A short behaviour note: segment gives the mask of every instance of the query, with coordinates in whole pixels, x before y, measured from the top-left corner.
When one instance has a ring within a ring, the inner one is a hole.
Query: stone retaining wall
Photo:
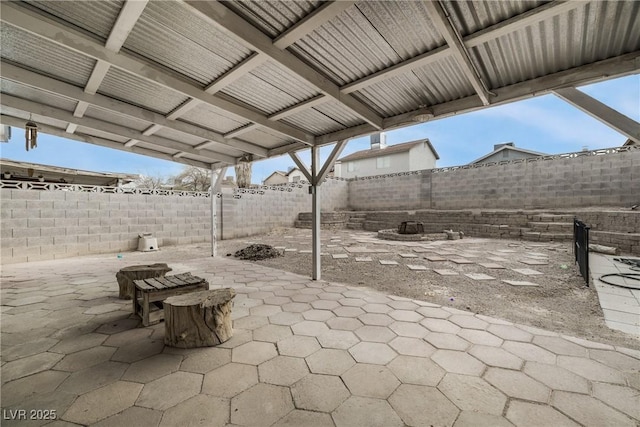
[[[493,211],[487,210],[477,211],[407,210],[367,212],[355,212],[351,214],[367,214],[361,228],[368,231],[376,231],[396,228],[403,221],[423,221],[425,233],[436,233],[445,230],[463,231],[466,236],[500,238],[508,238],[538,241],[571,241],[573,237],[573,218],[577,217],[591,227],[590,242],[599,244],[618,247],[622,252],[640,255],[640,211],[594,210],[575,210],[557,211],[531,211],[519,210]]]

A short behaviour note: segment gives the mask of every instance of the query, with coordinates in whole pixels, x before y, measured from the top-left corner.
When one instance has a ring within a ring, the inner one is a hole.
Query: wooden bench
[[[134,281],[133,312],[141,317],[143,326],[147,326],[158,323],[164,318],[164,312],[162,302],[167,298],[174,296],[196,291],[208,290],[209,284],[205,279],[191,275],[191,272],[177,275],[137,280]]]

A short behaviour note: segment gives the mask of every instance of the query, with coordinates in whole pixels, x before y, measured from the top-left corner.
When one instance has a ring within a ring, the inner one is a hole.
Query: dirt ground
[[[586,286],[574,263],[572,248],[569,242],[544,243],[509,240],[466,238],[462,240],[425,242],[397,242],[378,240],[374,233],[350,230],[322,230],[322,280],[372,288],[385,293],[449,306],[569,335],[611,344],[640,349],[640,341],[629,335],[606,327],[595,288]],[[279,229],[265,235],[219,242],[219,255],[225,256],[254,243],[268,244],[279,248],[285,256],[261,261],[248,261],[310,277],[312,271],[311,254],[299,252],[311,250],[311,230],[293,229]],[[508,285],[501,280],[529,281],[541,286],[536,287]],[[495,279],[474,280],[464,275],[470,273],[483,273]],[[531,268],[543,274],[527,276],[512,269]],[[434,269],[451,270],[459,274],[448,276],[439,275]],[[425,271],[410,270],[406,265],[421,265],[427,267]],[[473,263],[467,264],[452,263],[451,258],[463,258]],[[479,263],[495,263],[505,268],[487,268]],[[380,260],[396,261],[399,265],[380,265]],[[348,254],[347,259],[334,259],[331,254]],[[355,257],[370,257],[372,262],[357,262]],[[424,256],[445,258],[441,261],[428,261]],[[399,254],[410,254],[417,257],[405,258]]]

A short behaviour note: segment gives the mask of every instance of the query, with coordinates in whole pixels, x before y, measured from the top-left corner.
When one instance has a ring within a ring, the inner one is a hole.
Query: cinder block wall
[[[302,188],[282,186],[282,190],[266,190],[263,195],[249,192],[241,193],[239,198],[234,198],[232,189],[225,189],[222,199],[218,199],[218,236],[225,239],[248,236],[267,232],[279,227],[292,227],[299,213],[311,211],[311,196],[308,192],[308,185],[303,183]],[[320,195],[321,209],[326,212],[346,209],[348,202],[348,182],[344,180],[328,179],[320,187]]]
[[[570,158],[555,158],[547,160],[513,162],[482,167],[463,169],[439,169],[422,171],[415,173],[373,177],[349,181],[349,208],[355,210],[422,209],[532,209],[568,208],[591,206],[629,206],[640,202],[640,148],[627,151],[597,155],[593,153]]]
[[[2,263],[43,260],[89,254],[125,251],[137,248],[137,238],[140,233],[153,233],[159,240],[159,244],[183,244],[204,241],[210,215],[207,198],[129,194],[116,194],[63,191],[0,189],[2,219],[1,224],[2,238],[0,244],[2,252]]]
[[[115,194],[90,192],[8,189],[4,188],[0,190],[0,233],[1,263],[10,263],[63,258],[81,255],[136,250],[140,233],[152,233],[161,247],[210,241],[211,199],[207,197],[195,197],[171,195]],[[277,227],[292,227],[299,211],[311,210],[311,199],[306,186],[289,191],[265,190],[264,195],[246,193],[235,199],[232,189],[225,189],[223,197],[217,199],[218,237],[229,238],[240,237],[265,232]],[[347,181],[330,179],[320,186],[323,211],[345,209],[347,205]]]

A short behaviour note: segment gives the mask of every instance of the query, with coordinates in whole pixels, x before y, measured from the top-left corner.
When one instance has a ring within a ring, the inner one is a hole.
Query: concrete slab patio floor
[[[131,313],[131,302],[119,300],[115,273],[125,265],[145,262],[145,253],[133,254],[124,261],[108,255],[2,266],[1,358],[3,426],[23,425],[170,426],[198,425],[319,426],[561,426],[637,426],[640,421],[640,351],[598,343],[416,300],[381,294],[369,289],[321,281],[251,263],[222,258],[172,259],[171,249],[161,254],[177,274],[188,271],[208,279],[212,288],[231,286],[237,291],[233,313],[235,334],[231,340],[217,347],[183,350],[163,345],[164,323],[144,328]]]

